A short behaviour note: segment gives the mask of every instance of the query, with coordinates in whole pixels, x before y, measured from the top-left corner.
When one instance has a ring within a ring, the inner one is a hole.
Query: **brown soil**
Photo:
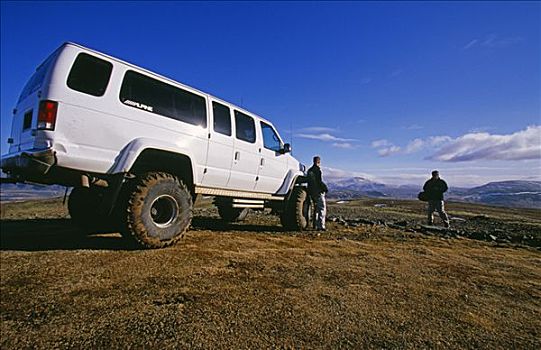
[[[246,223],[223,226],[213,209],[205,207],[196,211],[196,217],[186,239],[175,247],[157,250],[130,250],[117,233],[84,236],[70,225],[64,208],[58,200],[2,205],[0,271],[1,348],[283,348],[541,348],[541,253],[531,247],[458,238],[449,239],[369,225],[346,227],[331,222],[325,234],[284,232],[275,217],[261,214],[250,214]],[[395,204],[392,214],[389,207],[375,208],[366,202],[359,202],[356,209],[332,204],[331,215],[343,215],[340,210],[391,217],[403,212],[406,219],[416,220],[415,203]],[[485,208],[483,213],[504,223],[536,226],[537,213],[513,213],[506,209]],[[461,216],[477,216],[483,207],[463,205]]]

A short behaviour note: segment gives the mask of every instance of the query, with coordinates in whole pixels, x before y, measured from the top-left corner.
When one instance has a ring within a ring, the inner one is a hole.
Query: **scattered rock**
[[[459,217],[450,217],[451,222],[452,221],[463,222],[467,221],[466,219]]]
[[[470,218],[469,220],[486,220],[490,218],[486,215],[482,214],[483,215],[477,215]]]
[[[440,226],[428,225],[420,225],[414,221],[403,220],[397,221],[389,221],[380,219],[342,216],[328,216],[328,221],[336,223],[345,227],[354,228],[363,225],[369,225],[373,227],[386,227],[404,232],[436,235],[442,238],[466,238],[491,242],[521,244],[540,246],[539,242],[534,236],[525,234],[518,236],[509,231],[509,228],[504,229],[500,224],[501,223],[498,219],[482,214],[467,218],[457,217],[451,217],[450,220],[456,223],[458,228],[445,228]],[[376,207],[382,207],[387,205],[379,206],[379,203],[374,205]]]
[[[395,222],[395,224],[401,226],[405,227],[409,225],[408,221],[404,220],[402,221]]]

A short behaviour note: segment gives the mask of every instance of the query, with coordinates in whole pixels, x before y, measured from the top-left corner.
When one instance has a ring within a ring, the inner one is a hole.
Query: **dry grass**
[[[224,227],[216,218],[213,210],[199,211],[210,217],[198,218],[183,244],[168,249],[139,251],[127,250],[117,234],[82,237],[66,222],[64,208],[56,201],[2,206],[0,312],[1,310],[1,349],[16,348],[267,348],[271,347],[318,348],[541,348],[541,253],[535,249],[461,239],[446,239],[402,232],[386,228],[366,226],[346,228],[333,224],[324,236],[281,231],[276,218],[262,215],[251,215],[247,223]],[[30,207],[34,220],[22,220]]]

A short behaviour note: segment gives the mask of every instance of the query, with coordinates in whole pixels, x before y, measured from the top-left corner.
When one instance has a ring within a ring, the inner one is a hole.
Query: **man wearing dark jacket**
[[[308,191],[313,203],[315,204],[315,225],[317,230],[325,230],[326,202],[325,195],[328,191],[326,184],[322,180],[322,173],[320,167],[321,161],[319,156],[315,156],[313,159],[313,163],[312,167],[308,170],[307,174],[308,180]]]
[[[427,210],[428,218],[428,225],[433,225],[433,212],[437,211],[446,228],[450,227],[448,215],[446,213],[444,209],[444,199],[443,194],[449,189],[445,181],[439,177],[439,172],[436,170],[432,172],[432,178],[424,183],[423,190],[426,194],[428,201],[428,206]]]

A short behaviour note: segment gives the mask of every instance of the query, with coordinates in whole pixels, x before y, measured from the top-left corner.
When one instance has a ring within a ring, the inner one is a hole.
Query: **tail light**
[[[38,116],[37,130],[54,130],[56,121],[58,103],[54,101],[45,100],[40,102]]]

